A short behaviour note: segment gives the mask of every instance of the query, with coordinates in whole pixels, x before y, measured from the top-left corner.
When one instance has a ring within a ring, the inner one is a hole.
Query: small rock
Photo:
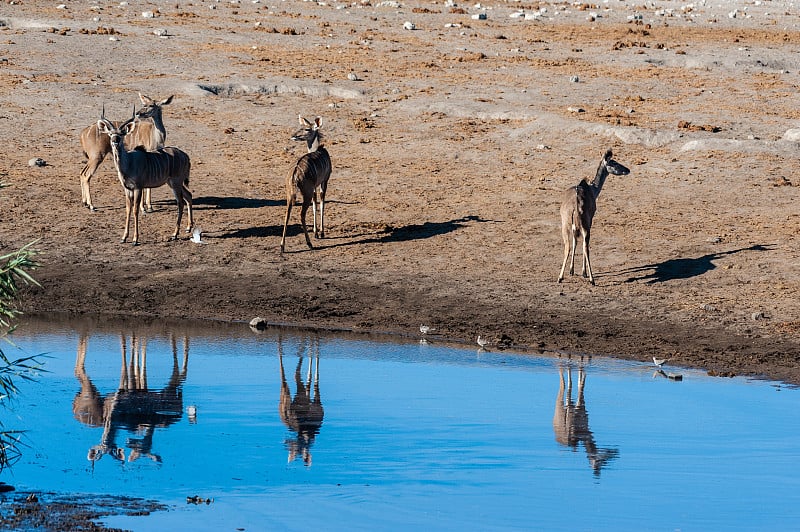
[[[155,29],[157,30],[153,30],[153,34],[160,37],[167,37],[168,35],[168,33],[166,29]]]
[[[474,20],[485,20],[488,18],[487,17],[486,13],[480,13],[478,14],[474,14],[470,17]]]
[[[251,320],[249,324],[251,330],[256,331],[262,331],[266,329],[268,325],[268,323],[266,319],[260,317],[256,317]]]
[[[757,321],[761,320],[766,319],[766,315],[762,312],[755,312],[753,313],[752,313],[751,317],[753,321]]]
[[[360,81],[360,78],[354,72],[350,72],[347,77],[350,81]]]
[[[570,77],[570,82],[575,83],[579,83],[580,81],[579,77],[576,75],[574,75]]]
[[[566,109],[570,112],[575,113],[584,113],[585,111],[585,109],[578,107],[569,107]]]
[[[414,23],[409,21],[407,21],[403,24],[403,28],[406,30],[416,30],[416,27]]]
[[[140,15],[144,18],[153,18],[155,17],[155,13],[152,11],[145,11]]]
[[[32,167],[42,167],[47,166],[47,164],[45,160],[41,158],[37,157],[33,158],[28,161],[28,165]]]
[[[716,311],[716,307],[712,306],[714,305],[707,304],[703,304],[699,307],[703,310],[708,312],[712,312]]]

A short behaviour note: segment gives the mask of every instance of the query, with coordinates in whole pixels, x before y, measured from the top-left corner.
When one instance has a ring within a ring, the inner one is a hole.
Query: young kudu
[[[564,258],[558,279],[558,283],[563,280],[567,262],[571,255],[570,275],[574,275],[574,261],[578,236],[582,238],[583,248],[582,277],[588,277],[592,285],[595,285],[590,262],[589,246],[590,234],[593,218],[596,211],[596,202],[608,174],[619,175],[628,175],[630,170],[612,159],[612,150],[609,149],[604,155],[600,163],[595,176],[591,182],[585,179],[577,185],[566,190],[560,210],[562,225],[562,236],[564,244]]]
[[[306,214],[308,207],[312,205],[315,238],[324,238],[324,206],[327,184],[330,177],[332,168],[330,156],[322,144],[322,134],[319,130],[321,126],[321,117],[316,117],[313,123],[300,116],[299,121],[304,127],[295,133],[290,139],[297,141],[306,141],[308,152],[299,159],[292,171],[287,177],[286,184],[287,207],[280,248],[280,252],[284,253],[287,228],[292,208],[297,198],[298,189],[302,197],[301,216],[301,224],[308,247],[313,249],[306,225]],[[316,213],[317,195],[320,203],[320,223],[317,227]]]
[[[138,124],[136,130],[124,140],[129,151],[141,146],[147,151],[154,151],[163,147],[166,137],[166,132],[162,119],[162,107],[171,103],[174,95],[158,102],[140,93],[138,93],[144,107],[137,112],[137,117],[141,119],[149,119]],[[96,210],[92,203],[90,191],[90,181],[93,175],[106,156],[112,151],[108,136],[99,131],[96,123],[84,128],[80,135],[80,141],[83,152],[88,161],[80,173],[81,185],[82,203],[92,211]],[[147,211],[152,212],[150,189],[146,189],[144,203]],[[115,127],[120,124],[114,123]]]
[[[177,203],[178,212],[175,230],[170,240],[177,240],[183,214],[184,202],[188,208],[188,219],[187,232],[191,231],[193,224],[192,195],[188,188],[188,184],[191,165],[189,157],[186,153],[176,147],[165,147],[152,152],[137,148],[131,151],[127,151],[124,144],[124,138],[139,126],[135,111],[133,116],[118,127],[103,116],[97,123],[98,130],[109,137],[112,155],[119,179],[125,190],[126,196],[126,221],[122,239],[122,243],[128,239],[131,214],[133,214],[134,224],[133,244],[138,246],[139,236],[139,213],[142,201],[142,190],[148,188],[156,188],[168,183],[173,192]]]

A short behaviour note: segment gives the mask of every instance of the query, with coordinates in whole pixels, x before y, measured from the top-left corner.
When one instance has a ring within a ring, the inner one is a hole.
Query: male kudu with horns
[[[188,188],[188,184],[191,165],[189,156],[180,149],[173,147],[165,147],[152,152],[139,148],[129,151],[125,148],[124,141],[125,136],[131,134],[137,126],[138,122],[134,108],[133,116],[117,127],[102,115],[97,125],[99,131],[108,135],[111,145],[112,155],[118,176],[126,194],[126,222],[121,242],[126,242],[129,234],[130,218],[133,213],[134,227],[133,245],[139,245],[139,213],[141,206],[143,189],[159,187],[167,183],[175,195],[178,210],[176,226],[171,241],[178,238],[185,203],[188,209],[188,219],[187,232],[191,231],[193,224],[192,195]]]

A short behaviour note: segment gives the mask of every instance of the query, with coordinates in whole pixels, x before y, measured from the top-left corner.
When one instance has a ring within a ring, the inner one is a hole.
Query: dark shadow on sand
[[[702,275],[716,268],[714,261],[726,256],[748,251],[768,251],[772,248],[768,245],[754,245],[749,247],[705,255],[695,258],[687,258],[671,259],[658,263],[646,265],[617,272],[617,274],[635,274],[652,270],[652,272],[641,275],[635,275],[625,280],[626,283],[643,281],[648,284],[658,283],[680,279],[686,279]]]
[[[443,222],[425,222],[421,224],[412,224],[401,227],[390,227],[380,232],[361,236],[352,241],[328,246],[323,246],[328,248],[376,243],[389,243],[422,240],[451,233],[466,226],[471,222],[478,222],[482,223],[493,222],[493,220],[487,220],[475,215],[469,215],[461,218]]]

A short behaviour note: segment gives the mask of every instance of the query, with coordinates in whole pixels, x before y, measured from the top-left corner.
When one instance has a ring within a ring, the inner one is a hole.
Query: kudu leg
[[[193,212],[193,196],[190,190],[183,183],[182,188],[183,200],[186,204],[188,215],[188,220],[186,230],[187,233],[191,232],[192,228],[194,227]]]
[[[125,243],[129,235],[129,230],[131,218],[131,209],[133,201],[133,192],[127,189],[125,190],[126,202],[126,218],[124,230],[121,240],[121,242]]]
[[[95,211],[91,200],[90,187],[90,180],[105,157],[101,156],[102,157],[90,159],[82,170],[80,175],[82,199],[82,204],[90,209],[90,211]]]
[[[574,231],[571,235],[571,240],[570,269],[569,271],[570,275],[574,275],[574,263],[577,244],[576,236],[575,236]]]
[[[567,262],[569,258],[570,252],[570,241],[568,235],[563,235],[564,245],[564,256],[558,280],[559,283],[563,281],[565,271]]]
[[[150,213],[154,211],[151,201],[151,189],[149,188],[144,189],[143,212]]]
[[[293,194],[287,198],[287,208],[284,222],[281,242],[280,247],[280,252],[283,253],[285,248],[285,242],[286,238],[287,228],[289,222],[291,210],[296,198]]]
[[[173,188],[173,194],[175,198],[177,206],[177,217],[175,229],[170,239],[171,240],[177,240],[180,232],[180,227],[183,215],[184,204],[185,200],[185,196],[183,186],[182,184],[178,186],[181,188],[177,187]]]
[[[594,280],[590,261],[589,242],[589,234],[585,233],[583,239],[583,250],[585,271],[583,274],[584,277],[588,276],[590,282],[593,286],[595,284]]]
[[[320,190],[320,224],[319,237],[320,239],[324,238],[324,220],[325,200],[327,184],[327,181],[321,185]]]
[[[307,244],[309,249],[313,249],[313,246],[307,230],[306,219],[307,210],[311,203],[310,201],[304,198],[303,203],[301,207],[301,224]]]
[[[133,206],[130,208],[133,212],[133,222],[134,228],[133,245],[138,247],[139,241],[139,214],[142,204],[142,189],[137,189],[132,190],[133,200]]]

